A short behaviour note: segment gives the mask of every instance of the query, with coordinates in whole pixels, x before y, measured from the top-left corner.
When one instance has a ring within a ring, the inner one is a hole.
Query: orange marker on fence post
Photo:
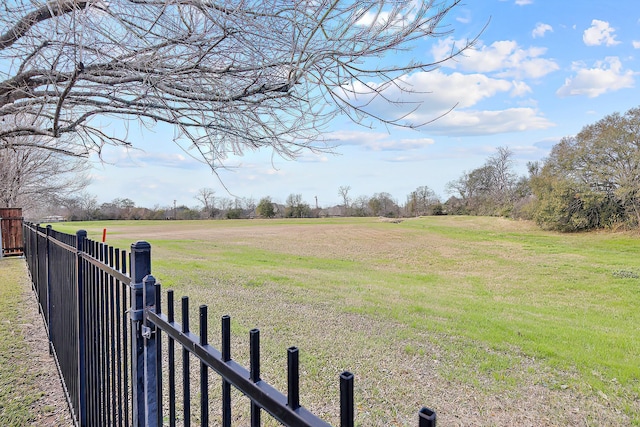
[[[107,230],[105,227],[103,230],[102,239],[103,244],[106,240],[106,234]]]

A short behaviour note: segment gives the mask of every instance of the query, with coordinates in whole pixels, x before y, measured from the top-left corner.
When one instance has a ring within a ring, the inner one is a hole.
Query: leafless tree
[[[200,188],[197,192],[195,197],[203,206],[203,210],[209,214],[214,206],[215,198],[215,191],[211,188],[206,187],[204,188]]]
[[[420,186],[407,196],[407,202],[405,208],[408,214],[415,216],[426,215],[431,214],[434,206],[440,203],[440,202],[434,191],[427,186]]]
[[[504,203],[512,197],[513,190],[517,182],[517,175],[514,170],[514,161],[513,157],[514,153],[507,147],[498,147],[496,153],[488,159],[486,165],[490,167],[493,175],[493,187],[491,192],[496,200],[500,203]]]
[[[255,211],[257,205],[256,200],[254,197],[250,196],[251,197],[243,198],[243,203],[244,209],[248,210],[249,211]]]
[[[348,217],[349,209],[349,203],[350,201],[349,196],[349,192],[352,188],[349,186],[340,186],[338,190],[338,194],[342,197],[343,201],[343,205],[344,215]]]
[[[484,165],[469,172],[463,172],[461,177],[448,183],[446,187],[449,194],[458,194],[461,198],[466,209],[466,213],[485,215],[502,215],[511,208],[517,195],[525,196],[528,190],[526,180],[519,184],[519,179],[514,170],[513,152],[507,147],[498,147],[496,153],[488,158]]]
[[[218,200],[218,204],[219,208],[223,211],[227,211],[233,208],[234,204],[234,200],[230,198],[226,197],[224,198],[219,198]]]
[[[107,144],[130,145],[127,134],[107,125],[114,119],[147,127],[164,122],[175,126],[174,140],[215,168],[222,166],[228,155],[268,147],[281,156],[294,159],[302,149],[332,150],[321,134],[327,124],[336,114],[346,114],[358,123],[371,118],[390,124],[412,127],[421,124],[408,121],[406,114],[391,118],[378,113],[373,101],[402,102],[384,96],[388,87],[408,91],[396,79],[415,70],[431,70],[438,64],[408,60],[387,65],[379,60],[387,53],[409,50],[416,41],[444,36],[443,20],[462,0],[422,1],[398,0],[68,0],[11,0],[0,5],[0,147],[26,145],[18,136],[39,136],[28,144],[78,156],[100,150]],[[471,42],[450,53],[453,58],[469,46]]]
[[[57,152],[29,146],[0,147],[0,207],[22,207],[26,214],[46,204],[55,203],[78,194],[83,189],[88,185],[89,181],[86,174],[89,166],[84,159],[69,157]],[[24,137],[20,141],[27,140],[25,146],[30,138]]]
[[[369,204],[370,198],[366,195],[361,195],[356,197],[352,204],[353,211],[353,215],[361,217],[367,216],[370,214],[369,209]]]
[[[99,219],[99,206],[96,196],[83,191],[79,193],[71,195],[67,198],[63,198],[60,202],[55,204],[57,209],[52,209],[49,205],[49,213],[63,214],[68,219],[85,221]]]

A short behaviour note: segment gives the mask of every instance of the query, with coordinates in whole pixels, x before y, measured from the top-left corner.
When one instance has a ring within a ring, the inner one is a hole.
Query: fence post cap
[[[152,248],[151,247],[150,243],[149,243],[145,241],[138,241],[136,242],[131,244],[131,250],[134,251],[140,251],[148,249]]]
[[[348,371],[345,371],[340,374],[340,378],[346,380],[350,380],[354,378],[354,374]]]
[[[429,420],[436,420],[436,412],[430,408],[424,407],[419,411],[419,418]]]

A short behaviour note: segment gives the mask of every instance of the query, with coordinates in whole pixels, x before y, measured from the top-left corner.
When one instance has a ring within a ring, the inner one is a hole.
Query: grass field
[[[417,425],[416,411],[424,404],[437,410],[440,425],[640,425],[640,295],[639,236],[620,233],[559,234],[541,231],[531,223],[479,217],[428,217],[392,223],[370,218],[364,219],[66,223],[53,227],[71,233],[82,227],[97,241],[107,227],[108,243],[127,249],[132,241],[147,240],[152,244],[153,274],[166,287],[191,297],[193,308],[204,302],[215,315],[231,314],[235,359],[247,361],[248,330],[259,326],[263,343],[263,378],[285,391],[286,348],[294,344],[301,348],[301,403],[337,425],[338,374],[347,368],[356,375],[356,421],[362,426]]]
[[[42,392],[32,387],[33,373],[29,373],[28,366],[22,363],[28,356],[24,345],[21,327],[16,321],[19,317],[19,312],[23,299],[23,288],[18,284],[25,272],[24,268],[19,264],[20,260],[1,260],[0,265],[0,325],[0,424],[10,426],[26,425],[35,420],[31,412],[31,406],[42,397]]]
[[[60,427],[72,425],[67,406],[53,360],[48,352],[48,343],[35,298],[32,293],[26,268],[23,259],[13,257],[0,259],[0,425],[10,427],[37,426],[55,426]]]

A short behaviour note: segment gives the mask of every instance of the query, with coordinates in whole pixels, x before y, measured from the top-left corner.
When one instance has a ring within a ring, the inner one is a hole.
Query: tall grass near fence
[[[210,306],[210,311],[233,316],[232,328],[243,334],[253,327],[261,327],[266,354],[283,349],[293,340],[303,351],[302,360],[310,409],[324,409],[335,386],[322,380],[347,367],[365,382],[356,389],[357,419],[364,425],[383,425],[381,420],[396,419],[399,425],[410,423],[400,414],[411,414],[420,403],[434,406],[445,425],[473,412],[499,425],[527,419],[526,411],[538,408],[551,424],[583,423],[640,423],[640,311],[640,263],[640,237],[619,233],[560,234],[541,231],[529,223],[492,218],[435,217],[407,220],[399,224],[363,219],[286,221],[124,222],[65,224],[67,231],[85,228],[97,238],[106,226],[110,244],[125,245],[144,238],[153,244],[154,274],[164,285]],[[279,362],[266,360],[264,373],[282,371]]]

